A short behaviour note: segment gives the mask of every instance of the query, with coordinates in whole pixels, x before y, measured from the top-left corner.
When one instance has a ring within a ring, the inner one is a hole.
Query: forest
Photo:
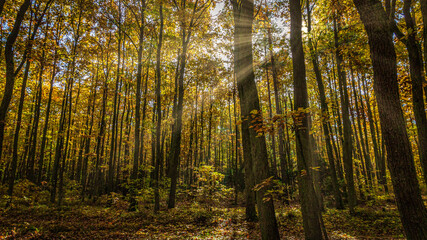
[[[427,0],[4,0],[0,1],[0,239],[304,239],[315,240],[338,239],[427,239]]]

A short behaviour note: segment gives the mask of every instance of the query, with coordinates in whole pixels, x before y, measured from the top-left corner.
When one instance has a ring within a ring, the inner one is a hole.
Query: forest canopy
[[[427,107],[427,0],[256,0],[0,0],[0,196],[0,239],[257,239],[358,239],[375,238],[427,240]]]

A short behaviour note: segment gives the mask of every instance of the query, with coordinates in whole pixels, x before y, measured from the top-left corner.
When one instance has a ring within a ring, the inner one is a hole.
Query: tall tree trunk
[[[308,102],[308,98],[303,47],[302,40],[302,31],[301,33],[302,21],[301,4],[300,0],[290,0],[291,32],[291,47],[293,68],[294,90],[294,108],[298,111],[294,121],[295,121],[296,146],[298,171],[298,183],[301,202],[301,210],[303,218],[303,224],[306,239],[328,239],[324,227],[320,207],[316,195],[312,179],[312,172],[309,168],[312,161],[312,146],[309,133],[310,129],[309,122],[309,115],[304,111],[309,107]]]
[[[161,149],[161,123],[162,119],[161,104],[161,79],[162,81],[161,72],[161,52],[162,48],[164,20],[163,17],[163,2],[161,2],[159,7],[160,17],[159,37],[157,49],[156,60],[156,90],[155,88],[156,94],[156,113],[157,117],[156,132],[156,147],[155,170],[155,181],[154,179],[155,189],[155,204],[154,211],[157,213],[160,209],[159,183],[160,168],[160,164],[162,160]]]
[[[178,171],[180,156],[181,149],[180,144],[181,146],[182,124],[183,105],[184,97],[184,77],[186,62],[186,58],[188,45],[188,41],[191,36],[191,32],[188,32],[189,35],[186,35],[186,31],[185,27],[182,27],[182,53],[180,59],[180,68],[178,78],[177,101],[175,113],[176,113],[176,118],[173,127],[172,135],[170,157],[169,155],[170,163],[170,171],[171,185],[169,195],[168,204],[168,208],[170,209],[175,207],[176,195],[176,190],[178,178]]]
[[[252,159],[252,168],[250,169],[253,173],[255,180],[255,184],[258,184],[256,195],[262,239],[280,239],[274,208],[273,199],[267,193],[271,187],[268,182],[269,176],[268,156],[264,132],[259,132],[259,128],[263,125],[263,122],[253,68],[252,41],[252,27],[254,16],[254,4],[252,0],[243,0],[242,2],[232,1],[235,27],[234,53],[235,65],[235,71],[241,108],[241,118],[252,126],[248,128],[249,133],[243,133],[243,140],[249,134],[250,149],[244,149],[244,151],[250,151]],[[243,145],[245,148],[245,141]]]
[[[53,167],[51,175],[51,184],[52,184],[50,196],[50,202],[53,203],[55,202],[57,186],[58,176],[59,169],[61,168],[61,164],[60,161],[62,157],[63,153],[64,135],[66,120],[66,116],[68,101],[68,94],[70,87],[71,83],[71,79],[68,79],[64,90],[61,107],[61,112],[56,143],[55,157],[54,158]],[[64,167],[63,164],[62,167]]]
[[[360,150],[361,155],[360,159],[363,160],[365,172],[365,183],[367,180],[367,184],[370,190],[373,186],[374,175],[372,169],[372,165],[370,155],[364,140],[368,137],[363,135],[361,119],[362,119],[361,113],[363,110],[363,108],[359,108],[359,104],[357,92],[355,86],[355,81],[352,66],[350,66],[350,72],[351,84],[353,95],[354,101],[353,105],[355,105],[356,115],[352,115],[353,119],[354,129],[354,136],[358,144],[360,144],[361,148],[358,146]],[[355,127],[357,123],[357,128]],[[351,111],[352,113],[355,111]]]
[[[146,6],[145,0],[142,0],[142,8],[141,25],[139,31],[139,42],[138,57],[136,85],[136,90],[135,119],[134,142],[134,147],[133,166],[131,176],[132,179],[137,179],[139,158],[140,156],[140,130],[141,120],[140,115],[141,93],[142,71],[142,56],[143,52],[144,32],[144,23],[145,19],[144,14]]]
[[[6,79],[4,91],[2,100],[0,106],[0,160],[3,146],[4,133],[6,124],[6,118],[10,103],[12,98],[15,81],[15,59],[14,45],[20,31],[21,25],[25,17],[25,15],[31,4],[31,0],[25,0],[19,9],[15,22],[11,31],[7,38],[4,51],[6,67]],[[11,169],[13,173],[13,163]]]
[[[275,102],[275,110],[277,115],[282,115],[283,113],[281,102],[281,97],[279,91],[279,84],[276,61],[273,50],[273,42],[272,38],[271,27],[269,27],[267,32],[270,57],[272,71],[273,85],[274,94]],[[284,121],[279,119],[278,128],[278,146],[280,161],[281,175],[282,179],[285,183],[289,185],[290,178],[289,177],[289,172],[288,165],[289,159],[287,159],[286,152],[284,130]]]
[[[380,146],[378,146],[379,139],[377,138],[376,129],[375,125],[374,124],[375,118],[374,120],[370,101],[369,96],[366,95],[365,99],[367,106],[367,113],[370,131],[374,149],[374,153],[376,166],[378,182],[386,189],[387,188],[385,170],[385,163],[380,153]],[[367,92],[366,83],[366,79],[362,79],[363,88],[364,92]]]
[[[276,151],[276,140],[274,128],[273,127],[273,131],[271,133],[271,146],[272,152],[271,171],[272,175],[276,176],[277,178],[277,170]],[[273,119],[272,106],[271,98],[270,83],[268,67],[266,66],[265,70],[266,74],[267,89],[268,101],[268,115],[270,120],[272,120]],[[265,55],[267,55],[266,53],[266,49],[264,49],[265,51]]]
[[[119,84],[121,76],[121,70],[120,66],[121,62],[121,47],[122,39],[121,32],[119,29],[118,34],[118,40],[117,59],[118,57],[117,63],[116,78],[114,96],[112,123],[112,133],[110,145],[109,161],[108,168],[107,191],[109,192],[113,191],[114,187],[114,172],[115,168],[114,164],[117,156],[116,154],[117,138],[117,129],[119,110],[118,104]],[[119,6],[118,10],[119,12],[118,27],[121,28],[121,17],[122,13],[121,6],[121,1],[119,1]]]
[[[40,184],[42,179],[43,173],[43,166],[44,160],[45,150],[47,135],[47,131],[49,127],[50,110],[51,106],[53,90],[53,87],[56,74],[57,56],[57,51],[55,48],[54,56],[52,74],[50,81],[50,87],[47,106],[45,111],[46,115],[44,121],[44,125],[42,139],[40,150],[40,156],[38,164],[39,170],[37,179],[37,183]]]
[[[36,178],[34,172],[35,159],[37,143],[37,138],[38,128],[40,116],[40,110],[42,97],[43,87],[43,76],[45,64],[45,50],[43,50],[42,54],[42,58],[40,61],[40,69],[36,97],[36,103],[35,112],[32,130],[32,142],[30,143],[30,147],[28,163],[27,175],[28,179],[34,182],[36,182]],[[45,46],[47,44],[44,44],[44,48]]]
[[[330,173],[334,195],[335,201],[335,207],[338,209],[343,209],[344,207],[338,182],[336,171],[335,162],[331,141],[331,136],[328,125],[328,121],[330,116],[329,111],[328,105],[326,99],[325,89],[318,61],[318,55],[314,48],[311,37],[309,37],[308,43],[312,62],[318,87],[319,92],[319,96],[321,104],[322,118],[322,125],[325,138],[326,147],[329,165]],[[311,31],[311,14],[310,9],[309,0],[306,1],[307,19],[307,25],[309,36]]]
[[[352,130],[351,123],[349,115],[349,98],[348,94],[346,74],[345,74],[343,57],[341,51],[339,47],[339,40],[338,33],[340,30],[340,23],[336,16],[334,18],[334,35],[337,66],[338,78],[340,94],[341,106],[343,122],[343,157],[345,176],[348,193],[348,201],[350,213],[354,214],[354,209],[357,203],[357,199],[355,189],[354,178],[353,163],[352,154],[353,150],[352,135]]]
[[[424,62],[424,67],[426,75],[427,73],[427,0],[420,0],[421,6],[421,10],[423,22],[423,46]],[[424,91],[427,95],[427,85],[425,85],[424,87]],[[423,80],[423,84],[426,84],[425,80],[424,82]]]
[[[408,34],[406,44],[409,56],[410,72],[412,87],[412,97],[413,109],[417,128],[418,140],[418,147],[420,160],[424,173],[424,180],[427,185],[427,121],[425,104],[424,100],[423,85],[424,78],[423,69],[423,62],[421,53],[419,49],[419,44],[416,38],[417,33],[415,24],[411,14],[411,0],[404,0],[404,6],[403,10],[407,29],[408,29]]]
[[[374,88],[378,104],[380,119],[384,141],[387,148],[387,159],[395,194],[397,204],[407,239],[427,239],[427,211],[422,200],[411,148],[399,99],[399,88],[397,78],[397,69],[396,56],[389,21],[380,1],[376,0],[353,0],[359,13],[368,35],[370,50],[374,73]]]
[[[19,105],[18,107],[17,118],[14,136],[13,146],[13,150],[11,164],[11,171],[9,179],[8,194],[10,198],[9,202],[11,202],[13,191],[16,172],[17,165],[18,161],[18,152],[19,134],[21,126],[23,107],[26,91],[26,87],[29,73],[30,65],[30,61],[28,60],[27,59],[26,64],[25,71],[21,88]]]

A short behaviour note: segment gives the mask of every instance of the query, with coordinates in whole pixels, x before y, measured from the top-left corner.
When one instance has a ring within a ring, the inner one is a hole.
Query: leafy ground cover
[[[22,205],[0,210],[0,239],[259,239],[259,233],[258,224],[244,221],[244,208],[240,206],[233,206],[207,209],[195,203],[186,202],[179,204],[175,210],[164,210],[155,215],[150,208],[140,208],[135,212],[128,212],[126,208],[127,202],[118,198],[111,206],[107,207],[102,204],[90,205],[67,205],[60,208],[43,205],[26,206]],[[327,209],[324,213],[324,219],[326,227],[332,239],[403,239],[403,233],[397,211],[394,204],[385,200],[370,204],[365,204],[358,208],[356,215],[352,216],[345,210]],[[288,206],[280,206],[276,211],[282,237],[286,239],[303,239],[302,220],[298,205],[292,204]]]

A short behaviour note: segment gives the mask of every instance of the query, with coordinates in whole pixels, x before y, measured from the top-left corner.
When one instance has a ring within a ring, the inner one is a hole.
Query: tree
[[[291,20],[291,44],[293,73],[294,95],[294,108],[296,111],[294,120],[295,124],[296,146],[298,173],[298,183],[304,230],[306,239],[328,239],[324,228],[320,208],[313,185],[312,174],[310,167],[311,162],[313,162],[312,147],[309,131],[311,127],[309,124],[309,115],[307,112],[308,106],[308,98],[303,47],[302,42],[302,17],[300,0],[291,0],[289,5]]]
[[[161,71],[161,52],[162,48],[164,20],[163,17],[163,2],[161,2],[159,8],[160,16],[159,37],[157,49],[156,60],[156,74],[157,78],[156,85],[156,112],[157,116],[156,135],[156,143],[155,168],[155,180],[154,178],[155,184],[155,207],[153,211],[158,212],[160,208],[159,186],[160,164],[162,160],[161,149],[161,123],[162,119],[161,102],[161,78],[162,80]]]
[[[256,201],[258,209],[261,232],[262,239],[280,239],[274,209],[273,201],[271,197],[266,194],[270,187],[268,181],[269,177],[268,156],[265,138],[262,128],[263,123],[253,68],[252,41],[252,28],[254,9],[254,5],[252,0],[245,0],[240,2],[233,1],[233,12],[235,28],[234,51],[234,64],[241,110],[242,120],[249,123],[248,129],[242,125],[242,132],[243,142],[247,137],[249,138],[245,140],[250,142],[250,149],[245,149],[245,141],[243,144],[243,152],[250,151],[251,155],[251,159],[245,159],[246,162],[252,160],[252,165],[251,169],[247,168],[245,169],[252,171],[255,179],[256,189]]]
[[[20,7],[12,29],[7,38],[4,51],[6,66],[6,82],[4,91],[3,96],[0,107],[0,160],[2,154],[4,134],[6,123],[5,122],[8,110],[12,97],[16,74],[15,73],[15,55],[14,45],[18,37],[20,30],[22,22],[24,21],[25,15],[31,4],[31,0],[25,0]],[[16,163],[12,163],[11,168],[12,176],[14,176],[16,169]]]
[[[387,160],[395,193],[395,197],[407,239],[425,239],[427,236],[427,212],[422,200],[415,170],[414,161],[402,111],[399,98],[399,88],[397,80],[397,74],[396,55],[391,33],[392,30],[389,21],[380,1],[376,0],[353,0],[368,35],[371,58],[374,72],[374,88],[376,97],[378,104],[379,114],[383,136],[387,150]]]
[[[343,153],[342,152],[343,158],[347,190],[348,192],[348,200],[350,212],[354,215],[354,209],[357,203],[353,173],[353,160],[352,155],[353,151],[352,134],[352,130],[350,118],[349,99],[347,87],[347,83],[346,74],[344,70],[344,66],[343,57],[340,50],[339,45],[339,38],[338,33],[340,29],[340,24],[337,19],[337,15],[334,15],[334,29],[335,51],[337,66],[338,77],[340,97],[341,106],[343,122],[343,139],[342,143]]]
[[[337,209],[342,209],[344,208],[340,190],[337,177],[335,163],[331,141],[331,135],[328,124],[328,121],[330,117],[329,108],[326,100],[326,96],[325,89],[321,72],[319,67],[318,58],[318,53],[314,48],[314,44],[311,37],[309,37],[308,42],[313,68],[315,75],[318,88],[322,114],[322,125],[325,138],[326,147],[330,170],[330,174],[332,181],[333,188],[335,201],[335,205]],[[311,34],[311,20],[310,1],[307,0],[306,4],[307,16],[307,25],[308,33]]]

